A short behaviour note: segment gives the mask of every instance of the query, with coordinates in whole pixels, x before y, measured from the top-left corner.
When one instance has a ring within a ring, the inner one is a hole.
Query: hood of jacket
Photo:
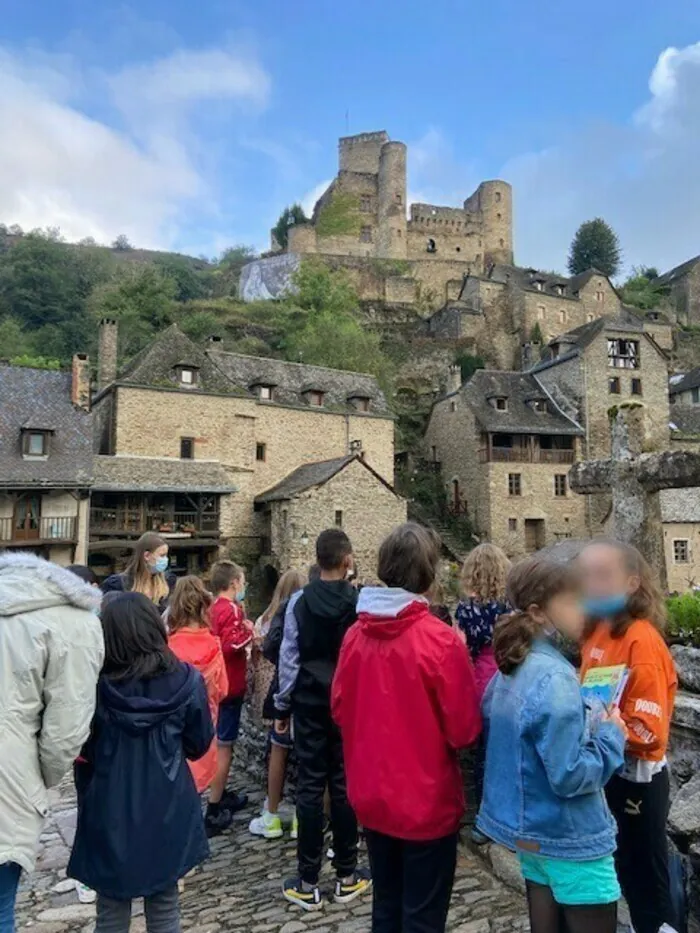
[[[358,592],[345,580],[329,581],[315,580],[302,591],[308,613],[318,620],[329,619],[336,623],[344,623],[355,618]]]
[[[220,642],[208,628],[196,628],[184,627],[169,636],[169,645],[180,660],[186,662],[202,672],[205,676],[217,660],[221,651]]]
[[[100,678],[99,687],[100,705],[107,716],[121,728],[133,735],[149,731],[157,727],[181,708],[185,707],[191,698],[198,673],[189,665],[182,663],[169,674],[147,679],[138,679],[126,681],[113,681],[104,676]]]
[[[101,601],[101,591],[85,583],[77,576],[66,569],[27,552],[6,552],[0,556],[0,616],[10,616],[66,605],[98,613]]]
[[[363,632],[368,636],[381,639],[391,639],[397,637],[413,625],[429,608],[428,599],[400,588],[364,587],[361,592],[357,606],[358,622]]]

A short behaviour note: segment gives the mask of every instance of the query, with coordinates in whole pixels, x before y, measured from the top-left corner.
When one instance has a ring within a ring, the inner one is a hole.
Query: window
[[[342,528],[343,524],[343,514],[342,510],[335,510],[335,520],[334,522],[336,527]]]
[[[496,203],[502,202],[501,201],[502,197],[501,192],[497,191],[496,193],[495,191],[495,199]]]
[[[395,200],[396,204],[401,205],[403,202],[402,194],[400,193],[396,193],[395,196]]]
[[[535,399],[532,403],[532,408],[535,412],[542,413],[547,413],[547,403],[545,399]]]
[[[503,248],[505,244],[505,242],[503,238],[502,237],[499,241],[500,247]]]
[[[368,412],[370,409],[370,397],[358,396],[351,400],[354,407],[357,411],[364,412]]]
[[[620,379],[617,377],[610,377],[609,380],[609,394],[620,394]]]
[[[194,439],[190,438],[182,437],[180,441],[180,459],[194,459]]]
[[[360,241],[366,243],[372,243],[372,230],[371,226],[362,226],[360,232]]]
[[[43,457],[48,455],[48,448],[49,432],[31,431],[25,431],[23,438],[23,454],[28,457]]]
[[[452,400],[450,404],[450,410],[452,413],[456,412],[457,406],[456,401]]]
[[[639,369],[639,342],[634,340],[615,338],[607,340],[608,348],[608,357],[609,367],[627,369]]]
[[[431,449],[432,461],[434,462],[438,462],[437,446],[432,446]]]
[[[437,251],[436,244],[435,240],[432,238],[427,239],[426,252],[430,253],[434,253]]]
[[[272,400],[273,392],[273,387],[266,385],[261,385],[259,388],[259,398],[262,400]]]
[[[566,323],[567,313],[566,315],[566,310],[562,309],[559,312],[559,321],[562,325]]]
[[[367,195],[363,195],[360,199],[360,212],[371,212],[371,197]]]
[[[689,563],[690,557],[689,539],[673,539],[673,553],[674,563]]]
[[[266,459],[266,444],[262,443],[256,443],[256,461],[260,462],[264,462]]]
[[[538,321],[544,321],[546,314],[545,306],[539,305],[537,308],[537,317]]]
[[[185,368],[180,369],[180,382],[187,385],[191,385],[194,384],[195,378],[194,371],[191,369]]]
[[[395,231],[397,238],[401,238],[402,236],[402,232],[399,228]]]
[[[494,399],[494,407],[499,411],[507,411],[507,397],[498,397]]]
[[[555,474],[554,479],[554,492],[556,497],[565,497],[567,494],[567,478],[566,474]]]
[[[642,396],[642,383],[641,379],[637,378],[632,378],[631,383],[631,394],[633,395]]]
[[[693,388],[691,391],[691,399],[693,404],[697,404],[700,403],[700,388]]]
[[[587,322],[590,323],[594,321],[594,316],[592,313],[588,313],[587,316]]]
[[[508,492],[509,496],[521,496],[522,492],[521,474],[517,473],[510,473],[508,476]]]
[[[604,300],[604,292],[600,290],[599,290],[597,291],[596,292],[596,301],[601,302]]]
[[[508,530],[511,534],[517,532],[518,523],[516,518],[508,518]]]
[[[319,390],[312,390],[309,394],[309,401],[310,405],[314,406],[319,407],[323,406],[324,402],[324,392]]]
[[[496,217],[499,222],[502,218],[502,217],[501,213],[497,213],[496,216]]]
[[[540,292],[543,291],[543,283],[540,281],[536,281],[532,284],[536,290]]]

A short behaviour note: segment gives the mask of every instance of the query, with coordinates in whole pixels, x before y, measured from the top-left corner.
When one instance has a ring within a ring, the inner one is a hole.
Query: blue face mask
[[[623,593],[619,593],[604,597],[591,597],[584,600],[584,610],[587,616],[591,618],[602,619],[610,618],[617,615],[626,608],[628,600],[627,594]]]
[[[162,556],[157,558],[153,564],[149,564],[149,569],[152,574],[163,573],[168,569],[169,564],[169,560],[167,556]]]
[[[244,585],[243,589],[236,594],[235,599],[238,603],[244,602],[246,594],[247,589]]]

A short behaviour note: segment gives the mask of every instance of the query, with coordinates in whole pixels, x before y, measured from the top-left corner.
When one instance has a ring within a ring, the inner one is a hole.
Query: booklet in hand
[[[584,699],[600,702],[608,709],[619,705],[628,679],[629,671],[625,664],[607,667],[597,667],[589,669],[584,678],[581,689]]]

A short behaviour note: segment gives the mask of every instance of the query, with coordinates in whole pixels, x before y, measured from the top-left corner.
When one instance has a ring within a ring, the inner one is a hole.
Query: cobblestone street
[[[295,872],[295,845],[287,840],[271,842],[251,837],[246,828],[253,811],[253,804],[249,810],[239,815],[233,831],[212,841],[212,858],[187,879],[181,899],[184,932],[191,933],[332,933],[362,933],[370,928],[371,899],[367,897],[343,908],[328,902],[321,913],[305,914],[280,898],[281,879]],[[91,933],[94,926],[95,905],[80,904],[65,872],[76,815],[72,784],[66,780],[59,790],[52,792],[52,813],[45,827],[36,873],[25,879],[18,894],[17,931],[30,930],[34,933]],[[479,858],[466,852],[460,857],[448,929],[451,933],[508,933],[528,930],[524,900],[492,876]],[[145,928],[141,904],[136,904],[132,933],[143,933]],[[332,888],[329,864],[321,887]]]

